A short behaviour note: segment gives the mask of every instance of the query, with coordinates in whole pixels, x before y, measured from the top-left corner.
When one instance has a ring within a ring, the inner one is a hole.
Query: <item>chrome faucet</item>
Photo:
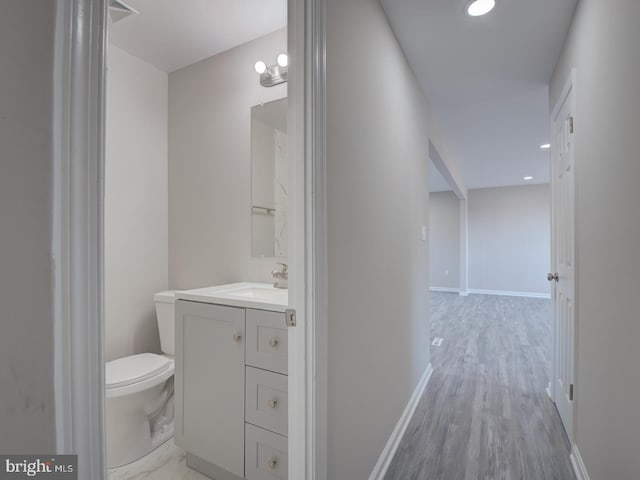
[[[287,289],[288,287],[288,265],[284,263],[277,262],[277,266],[278,265],[282,266],[281,270],[273,270],[271,273],[274,279],[274,288]]]

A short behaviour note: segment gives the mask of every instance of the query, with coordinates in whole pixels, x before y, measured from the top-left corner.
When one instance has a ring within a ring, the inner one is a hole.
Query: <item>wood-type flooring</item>
[[[551,343],[551,302],[545,299],[483,295],[460,296],[452,293],[430,292],[431,338],[443,338],[441,347],[431,346],[431,360],[434,372],[386,474],[385,480],[575,480],[569,457],[569,444],[557,411],[545,390],[549,382]]]

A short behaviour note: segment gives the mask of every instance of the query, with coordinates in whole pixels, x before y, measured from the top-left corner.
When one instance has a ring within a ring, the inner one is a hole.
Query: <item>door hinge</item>
[[[296,325],[296,313],[295,309],[288,309],[285,311],[286,325],[289,327],[295,327]]]
[[[570,384],[569,389],[569,400],[572,401],[573,401],[574,393],[574,385],[572,384]]]
[[[573,134],[574,132],[574,120],[573,116],[570,116],[569,119],[569,128],[570,134]]]

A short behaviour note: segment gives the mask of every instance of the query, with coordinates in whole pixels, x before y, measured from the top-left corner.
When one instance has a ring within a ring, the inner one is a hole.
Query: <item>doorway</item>
[[[56,280],[56,405],[57,443],[59,453],[77,453],[79,457],[79,474],[84,478],[105,478],[104,419],[103,290],[103,255],[104,121],[104,74],[107,1],[76,0],[58,2],[56,49],[56,112],[63,140],[56,151],[55,216],[62,229],[53,247],[57,265]],[[322,145],[316,143],[317,134],[306,134],[322,112],[321,107],[312,111],[304,107],[307,97],[322,88],[323,70],[323,29],[317,20],[312,21],[303,14],[312,10],[311,2],[292,0],[289,5],[290,25],[290,115],[296,120],[290,152],[297,152],[300,164],[291,169],[292,199],[298,206],[292,212],[295,234],[290,240],[292,268],[296,263],[300,268],[291,277],[291,305],[297,309],[298,328],[289,330],[290,344],[295,346],[289,356],[292,399],[290,403],[290,415],[296,420],[291,430],[290,474],[302,478],[315,470],[315,437],[308,428],[317,423],[316,406],[322,403],[312,401],[315,385],[307,380],[315,370],[315,365],[306,359],[314,358],[315,339],[313,330],[316,308],[308,301],[313,293],[315,247],[316,223],[309,214],[319,204],[312,202],[305,172],[310,172],[321,159]],[[305,42],[300,39],[313,34],[314,42]]]

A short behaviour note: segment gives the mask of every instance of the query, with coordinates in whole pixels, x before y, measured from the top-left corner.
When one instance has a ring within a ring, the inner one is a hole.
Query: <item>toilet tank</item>
[[[165,353],[173,356],[175,353],[175,292],[175,290],[158,292],[154,295],[154,299],[160,339],[161,345],[161,350]]]

